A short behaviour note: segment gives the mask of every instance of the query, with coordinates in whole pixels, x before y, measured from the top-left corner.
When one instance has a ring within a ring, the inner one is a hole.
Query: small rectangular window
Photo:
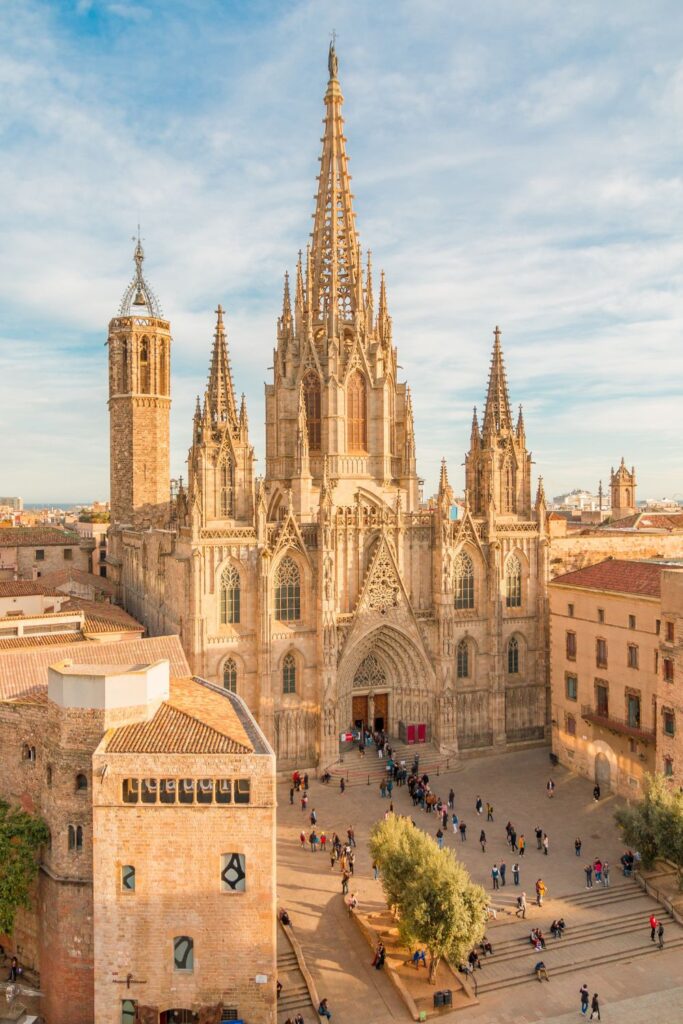
[[[655,649],[654,654],[654,669],[655,673],[658,673],[659,667],[659,651]]]
[[[162,779],[160,782],[159,798],[161,803],[166,804],[174,804],[176,801],[177,781],[174,779]]]
[[[246,859],[243,854],[235,853],[221,854],[221,891],[226,892],[242,892],[246,891]]]
[[[41,561],[45,560],[45,554],[44,549],[36,549],[35,554],[35,560],[37,561]]]
[[[576,634],[567,630],[566,637],[566,656],[567,660],[576,660],[577,647]]]
[[[246,804],[250,803],[250,779],[243,778],[235,780],[234,797],[235,803]]]
[[[605,621],[605,613],[604,609],[600,608],[598,608],[598,622],[600,623],[604,623]]]
[[[131,779],[124,779],[122,786],[122,796],[123,802],[131,804],[137,803],[139,799],[139,781],[136,777]]]
[[[597,667],[603,668],[607,667],[608,660],[607,659],[607,641],[600,638],[596,640],[596,663]]]
[[[213,779],[201,779],[197,781],[197,803],[202,804],[211,804],[213,801]]]
[[[180,781],[178,795],[178,801],[182,804],[194,804],[194,779],[184,779]]]
[[[566,695],[567,699],[575,701],[577,700],[578,686],[578,681],[576,675],[566,675]]]
[[[664,680],[668,682],[673,683],[674,679],[674,663],[672,659],[664,658],[663,661],[663,674]]]
[[[641,722],[641,702],[639,696],[632,694],[627,694],[627,713],[628,725],[633,728],[640,728]]]
[[[565,719],[566,729],[567,734],[571,736],[576,736],[576,718],[572,715],[567,714]]]
[[[655,631],[656,635],[660,635],[661,629],[661,620],[657,619],[655,623]]]
[[[601,717],[607,718],[609,712],[608,689],[607,685],[597,683],[595,687],[596,705],[597,714]]]
[[[666,641],[673,644],[675,635],[674,630],[674,623],[671,621],[666,621]]]
[[[217,779],[215,782],[215,797],[216,803],[223,804],[228,804],[231,802],[232,794],[232,781],[229,779]]]
[[[141,801],[145,804],[155,804],[157,801],[158,783],[157,779],[142,779],[141,790]]]
[[[663,711],[663,730],[666,735],[672,737],[675,735],[675,717],[673,712],[669,711]]]
[[[123,865],[121,869],[121,887],[123,892],[134,892],[136,887],[135,882],[135,867],[131,865]]]
[[[628,628],[631,629],[635,629],[636,627],[636,616],[631,614],[628,617]]]
[[[569,617],[573,617],[574,615],[574,605],[573,603],[569,603],[567,607]]]
[[[627,647],[627,664],[629,668],[638,669],[639,665],[638,652],[638,645],[629,644]]]
[[[73,561],[73,550],[70,548],[63,548],[63,554],[64,560],[69,561]]]
[[[673,759],[670,757],[664,757],[664,775],[668,777],[673,776]]]

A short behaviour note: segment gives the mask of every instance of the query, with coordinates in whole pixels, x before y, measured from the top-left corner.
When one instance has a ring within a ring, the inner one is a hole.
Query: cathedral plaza
[[[482,958],[482,970],[475,971],[480,1004],[445,1015],[448,1020],[485,1024],[564,1024],[579,1017],[579,990],[584,982],[600,996],[602,1020],[633,1024],[651,1020],[672,1024],[683,1021],[680,981],[683,929],[665,914],[665,943],[662,951],[650,940],[649,915],[654,911],[660,919],[664,910],[630,878],[623,878],[620,860],[625,848],[613,821],[616,797],[594,800],[592,784],[550,764],[545,750],[532,750],[468,761],[456,771],[428,771],[431,787],[445,801],[452,786],[456,812],[467,824],[466,843],[448,827],[444,839],[487,892],[498,917],[486,927],[494,955]],[[352,781],[341,794],[337,777],[328,784],[311,781],[307,812],[302,813],[299,799],[289,806],[289,783],[278,785],[278,904],[288,912],[319,996],[327,998],[335,1022],[350,1024],[365,1020],[380,1024],[411,1019],[408,1009],[384,971],[372,968],[372,951],[354,920],[350,920],[341,890],[339,865],[331,871],[329,855],[301,848],[299,831],[310,832],[309,811],[315,807],[318,833],[345,838],[348,827],[354,828],[356,844],[354,873],[348,887],[358,898],[357,913],[379,912],[386,907],[380,881],[375,881],[367,841],[370,826],[388,810],[389,798],[380,798],[376,754],[371,749],[361,761],[355,751],[343,761]],[[392,793],[395,814],[408,815],[433,837],[439,825],[439,817],[414,806],[405,786]],[[585,889],[584,864],[597,858],[610,864],[609,888]],[[504,827],[509,820],[527,840],[525,855],[511,854]],[[540,927],[548,940],[543,954],[535,953],[527,938],[531,927]],[[506,886],[492,892],[491,867],[506,861]],[[548,969],[550,984],[538,985],[532,970],[541,955]],[[534,830],[539,825],[549,836],[549,855],[537,849]],[[540,909],[535,905],[534,886],[540,876],[549,890]],[[522,890],[527,896],[526,921],[515,917],[515,899]],[[493,805],[493,823],[475,812],[477,797]],[[550,936],[550,922],[564,916],[566,931],[560,940]],[[520,886],[513,885],[512,864],[520,863]],[[546,783],[551,776],[556,784],[553,799],[546,796]],[[486,830],[488,841],[485,855],[478,840],[481,828]],[[311,1007],[302,1013],[307,1024],[317,1018]],[[575,856],[575,838],[583,839],[581,859]]]

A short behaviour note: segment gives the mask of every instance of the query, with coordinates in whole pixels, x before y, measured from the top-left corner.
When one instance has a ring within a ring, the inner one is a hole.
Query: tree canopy
[[[435,984],[437,968],[442,957],[446,957],[455,964],[465,960],[471,949],[484,937],[487,899],[484,888],[473,883],[468,873],[450,849],[439,850],[434,841],[414,825],[410,819],[389,815],[386,819],[376,823],[371,832],[370,843],[371,852],[380,869],[383,887],[388,904],[397,911],[399,931],[403,942],[410,948],[425,947],[429,957],[429,980]]]
[[[646,775],[643,799],[635,804],[620,808],[614,814],[626,842],[640,853],[644,867],[650,868],[657,857],[670,860],[677,868],[679,887],[683,888],[683,793],[672,789],[663,774]]]
[[[20,907],[29,908],[31,889],[38,872],[38,854],[40,847],[48,843],[49,831],[43,819],[0,800],[0,933],[10,935],[13,930],[16,913]]]

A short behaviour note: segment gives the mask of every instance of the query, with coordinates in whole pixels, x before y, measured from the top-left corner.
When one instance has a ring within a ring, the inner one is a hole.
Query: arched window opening
[[[121,342],[121,350],[120,355],[118,389],[120,393],[127,393],[128,389],[128,345],[127,341],[124,337]]]
[[[283,622],[290,621],[298,621],[300,617],[300,575],[299,568],[291,557],[287,556],[281,560],[275,575],[275,615],[276,619]]]
[[[87,776],[83,773],[79,773],[76,777],[76,791],[82,792],[87,791],[88,787],[88,783]]]
[[[68,847],[69,851],[81,851],[83,848],[83,830],[82,826],[68,825]]]
[[[234,513],[234,466],[231,457],[227,457],[220,463],[219,470],[219,508],[221,517],[232,517]]]
[[[296,662],[294,656],[289,652],[285,657],[283,661],[282,677],[283,681],[283,694],[292,694],[296,693]]]
[[[221,609],[221,624],[240,624],[240,616],[241,581],[239,573],[235,567],[231,565],[224,568],[221,577],[220,605]]]
[[[513,608],[521,607],[522,601],[522,573],[520,561],[515,555],[510,555],[505,564],[506,607]]]
[[[462,552],[455,558],[454,587],[454,608],[459,609],[471,609],[475,608],[474,593],[474,568],[472,560],[466,552]]]
[[[311,370],[305,376],[303,382],[304,401],[307,425],[309,449],[313,451],[320,451],[321,447],[321,389],[320,380],[317,374]]]
[[[158,386],[158,393],[164,395],[168,393],[167,382],[167,374],[166,351],[165,347],[162,342],[159,353]]]
[[[237,693],[237,666],[235,660],[232,658],[228,658],[224,664],[223,671],[223,687],[230,692]]]
[[[347,439],[349,451],[360,452],[367,452],[367,412],[366,383],[364,377],[358,370],[351,375],[347,387]]]
[[[36,748],[26,743],[22,746],[22,756],[23,760],[30,762],[35,763],[36,759]]]
[[[463,639],[457,644],[456,657],[456,674],[459,679],[469,678],[470,672],[469,644],[467,640]]]
[[[504,473],[504,512],[513,512],[515,504],[514,499],[514,475],[512,466],[509,460],[505,462]]]
[[[149,341],[145,336],[140,343],[140,357],[139,361],[140,371],[140,380],[139,389],[142,394],[150,394],[150,352]]]
[[[515,674],[519,673],[519,645],[518,640],[513,636],[509,641],[507,647],[508,673],[511,674]]]

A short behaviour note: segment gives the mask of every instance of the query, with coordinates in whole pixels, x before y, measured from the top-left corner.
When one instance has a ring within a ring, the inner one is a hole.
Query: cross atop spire
[[[217,426],[229,423],[236,431],[238,424],[238,420],[225,329],[223,319],[223,310],[220,304],[216,311],[217,318],[207,391],[208,408],[213,424]]]
[[[500,341],[501,331],[497,325],[494,331],[494,343],[491,361],[485,410],[483,424],[483,432],[485,437],[505,430],[512,431],[512,419],[501,345]]]
[[[314,319],[320,322],[329,319],[332,336],[336,320],[352,321],[357,308],[361,270],[358,260],[358,241],[355,225],[341,110],[343,98],[337,77],[338,63],[333,41],[327,58],[330,76],[324,101],[326,107],[325,126],[312,239],[313,286],[312,291],[312,311]]]
[[[132,240],[136,242],[133,256],[135,267],[134,275],[123,296],[119,310],[119,316],[138,314],[145,315],[142,311],[144,306],[149,316],[161,318],[163,314],[156,296],[145,279],[142,270],[142,265],[145,257],[140,235],[140,225],[138,224],[137,236],[133,236]]]

